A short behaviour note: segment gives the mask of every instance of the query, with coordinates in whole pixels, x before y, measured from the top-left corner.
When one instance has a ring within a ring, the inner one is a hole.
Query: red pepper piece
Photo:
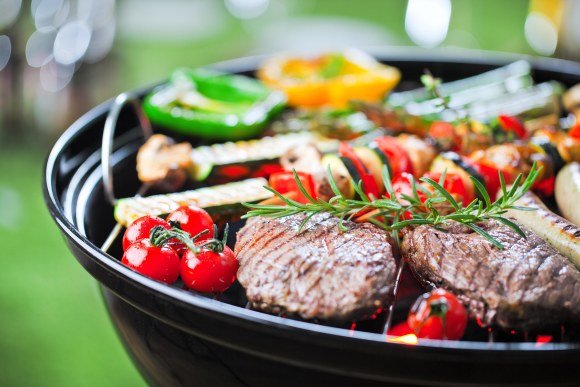
[[[293,173],[294,172],[285,171],[272,174],[269,179],[269,186],[281,194],[285,194],[291,192],[296,192],[297,194],[295,200],[301,203],[308,203],[309,201],[301,192],[299,189]],[[317,196],[315,196],[314,181],[312,175],[301,172],[297,172],[300,181],[308,194],[314,198]]]
[[[580,139],[580,122],[578,122],[569,130],[568,134],[569,136],[576,139]]]
[[[460,201],[466,205],[473,201],[474,197],[468,193],[463,180],[460,176],[452,173],[447,173],[444,180],[443,186],[447,191],[456,197],[456,200]],[[437,182],[439,182],[441,175],[440,173],[429,172],[425,174],[425,177],[428,177]]]
[[[528,139],[528,133],[525,127],[522,123],[518,118],[514,116],[504,115],[499,115],[498,120],[501,126],[504,130],[513,132],[521,139]]]
[[[547,197],[551,196],[554,194],[555,186],[555,178],[556,177],[552,176],[548,178],[537,182],[533,185],[533,190],[538,193],[542,196]]]
[[[388,157],[392,170],[392,178],[398,176],[399,174],[406,173],[414,174],[413,166],[409,156],[405,150],[394,137],[385,136],[375,139],[375,141],[379,149]]]

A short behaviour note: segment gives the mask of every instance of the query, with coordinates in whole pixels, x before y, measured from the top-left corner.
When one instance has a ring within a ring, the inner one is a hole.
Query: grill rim
[[[104,252],[81,233],[71,220],[66,217],[57,182],[58,166],[64,152],[79,135],[89,130],[95,122],[104,118],[112,105],[112,99],[88,111],[69,127],[56,142],[46,160],[43,179],[43,193],[49,212],[65,236],[70,247],[84,255],[89,261],[76,257],[95,279],[126,301],[151,315],[162,320],[168,319],[144,306],[134,292],[142,292],[159,298],[184,310],[207,313],[216,319],[232,319],[242,323],[248,329],[274,329],[276,334],[285,334],[303,341],[316,338],[322,346],[327,341],[345,340],[350,345],[385,348],[397,351],[432,351],[456,355],[485,351],[534,355],[547,351],[564,355],[580,354],[580,343],[551,343],[539,347],[531,342],[492,343],[468,341],[433,341],[421,342],[415,346],[386,342],[384,335],[378,333],[356,332],[352,335],[348,329],[330,327],[308,322],[286,319],[257,311],[249,310],[159,283],[141,275],[124,266],[115,258]],[[407,62],[425,62],[451,64],[471,63],[492,66],[500,65],[519,59],[528,59],[534,69],[575,76],[580,79],[580,63],[548,58],[534,58],[522,55],[465,50],[437,50],[429,51],[406,48],[379,50],[371,48],[369,52],[381,60]],[[255,56],[220,62],[212,67],[231,72],[246,72],[254,69],[263,56]],[[184,330],[200,335],[177,321],[166,321]],[[135,93],[141,97],[155,86],[137,89]],[[131,292],[126,289],[129,284]]]

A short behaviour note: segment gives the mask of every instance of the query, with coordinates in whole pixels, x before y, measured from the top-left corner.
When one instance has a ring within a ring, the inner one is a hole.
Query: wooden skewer
[[[105,241],[101,247],[101,251],[108,252],[112,245],[123,229],[123,227],[121,224],[117,223],[110,233]],[[146,193],[149,190],[150,186],[149,184],[144,184],[140,186],[140,187],[135,196],[140,197]]]

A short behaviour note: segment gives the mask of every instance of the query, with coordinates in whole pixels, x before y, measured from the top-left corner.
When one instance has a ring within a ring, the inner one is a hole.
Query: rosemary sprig
[[[430,92],[433,97],[441,100],[437,103],[437,107],[444,109],[451,109],[450,105],[450,96],[443,96],[440,91],[439,88],[442,82],[441,78],[434,77],[430,71],[426,69],[424,74],[420,78],[421,82],[427,91]]]
[[[444,96],[441,92],[439,88],[442,82],[441,78],[435,78],[429,70],[425,70],[425,72],[420,78],[421,83],[422,83],[427,91],[431,93],[432,97],[438,99],[438,101],[435,106],[443,111],[444,110],[448,110],[454,112],[458,120],[464,122],[469,123],[470,120],[468,115],[465,111],[454,108],[450,105],[451,101],[451,95]]]
[[[532,187],[541,170],[534,164],[525,180],[522,174],[518,175],[510,189],[507,188],[503,174],[499,172],[502,195],[492,202],[484,186],[476,178],[470,177],[481,199],[477,198],[465,206],[457,201],[443,186],[445,179],[445,172],[438,182],[426,177],[418,179],[424,184],[419,184],[413,179],[412,186],[413,195],[395,195],[388,170],[385,166],[382,171],[382,178],[388,197],[370,199],[363,191],[361,181],[354,185],[358,199],[351,199],[344,196],[338,188],[328,168],[327,173],[328,180],[335,196],[327,201],[320,198],[314,198],[305,190],[295,170],[294,175],[297,186],[309,202],[304,204],[288,198],[269,187],[264,187],[283,201],[284,205],[266,205],[243,203],[250,210],[243,218],[259,216],[279,218],[303,213],[307,215],[300,226],[299,232],[315,214],[328,213],[340,219],[338,226],[343,232],[348,229],[344,223],[365,212],[374,211],[373,215],[369,217],[368,221],[385,230],[393,232],[393,236],[398,242],[398,230],[413,225],[427,225],[438,226],[454,221],[465,225],[482,236],[499,249],[503,248],[500,242],[476,224],[488,220],[495,220],[505,225],[524,237],[525,235],[518,225],[503,216],[509,209],[522,210],[530,210],[530,208],[519,207],[514,204]],[[442,213],[438,210],[443,206],[450,208],[450,212]],[[427,198],[422,200],[419,197],[419,191]]]

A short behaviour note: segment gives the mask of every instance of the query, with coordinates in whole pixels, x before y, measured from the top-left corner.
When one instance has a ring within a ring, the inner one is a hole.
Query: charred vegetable
[[[290,111],[282,115],[281,119],[274,121],[270,127],[271,131],[275,133],[282,133],[302,131],[307,131],[319,134],[326,137],[344,140],[348,140],[356,138],[377,129],[376,125],[362,112],[348,108],[343,109],[322,109],[314,110],[306,109],[294,111]]]
[[[258,81],[248,77],[222,73],[205,69],[178,69],[172,74],[169,84],[163,86],[147,96],[143,102],[143,108],[152,122],[182,134],[216,140],[235,140],[251,138],[261,133],[267,121],[281,111],[285,104],[285,97],[283,93],[272,91]]]
[[[184,143],[174,144],[170,138],[160,134],[155,134],[149,138],[145,144],[140,148],[137,157],[137,169],[139,180],[145,183],[155,185],[165,190],[175,190],[182,186],[193,169],[193,163],[190,157],[190,153],[192,148],[190,144],[185,142]]]
[[[193,163],[193,180],[209,183],[221,183],[233,179],[241,179],[251,177],[267,177],[273,172],[281,170],[279,158],[288,151],[302,145],[312,143],[322,152],[334,151],[338,146],[338,141],[326,139],[307,132],[283,134],[252,140],[209,145],[195,148],[191,151],[190,156]]]
[[[361,51],[351,50],[340,53],[327,54],[311,59],[292,57],[274,57],[267,60],[258,71],[258,77],[266,84],[273,88],[284,91],[288,97],[289,104],[296,107],[312,107],[329,106],[345,108],[350,100],[379,101],[397,84],[400,78],[400,73],[396,68],[384,65]]]

